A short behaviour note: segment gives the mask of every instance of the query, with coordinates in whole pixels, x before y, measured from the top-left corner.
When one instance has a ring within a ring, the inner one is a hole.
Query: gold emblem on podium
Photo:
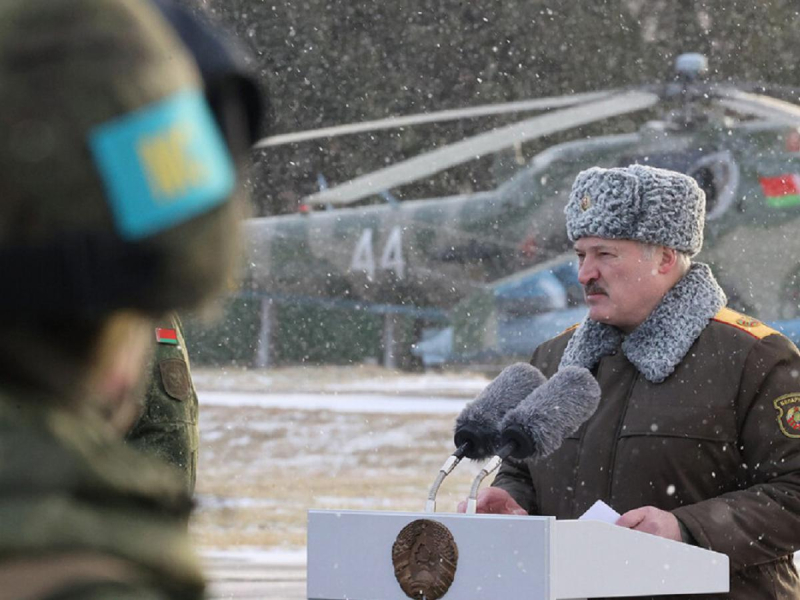
[[[395,571],[395,576],[401,588],[408,597],[418,600],[437,600],[446,594],[454,580],[458,559],[458,548],[450,531],[441,523],[425,519],[418,519],[405,526],[398,535],[392,547],[392,559]]]

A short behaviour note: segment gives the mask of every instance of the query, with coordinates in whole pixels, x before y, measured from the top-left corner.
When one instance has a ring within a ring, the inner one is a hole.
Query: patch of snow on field
[[[478,376],[471,376],[463,378],[455,378],[451,376],[435,375],[423,375],[421,376],[412,376],[368,379],[336,384],[326,384],[323,389],[334,391],[373,391],[387,393],[430,392],[443,391],[459,391],[471,396],[476,395],[485,388],[489,382],[486,378]]]
[[[228,562],[275,565],[276,566],[304,566],[306,562],[306,549],[286,550],[278,550],[274,549],[264,550],[260,548],[239,547],[235,549],[203,549],[201,555],[205,560],[217,564]]]
[[[265,498],[231,497],[215,496],[207,494],[196,494],[194,498],[199,508],[204,509],[244,508],[270,508],[280,504],[281,500]]]
[[[491,380],[483,374],[470,372],[458,373],[431,373],[417,374],[388,370],[377,367],[354,366],[350,367],[310,367],[287,367],[275,369],[212,368],[202,367],[193,370],[192,378],[196,388],[200,390],[221,392],[274,393],[288,392],[303,393],[328,393],[345,392],[356,393],[373,392],[381,395],[422,396],[430,394],[441,396],[475,397]]]
[[[368,470],[375,468],[377,476],[386,476],[386,468],[395,473],[409,475],[421,469],[434,474],[440,463],[452,449],[452,423],[458,409],[440,414],[419,415],[415,412],[394,414],[389,410],[378,413],[343,412],[233,406],[215,406],[206,404],[200,410],[202,479],[216,472],[226,481],[236,482],[259,481],[273,468],[276,460],[284,471],[298,473],[301,477],[330,476],[360,468],[362,476],[369,477]],[[372,406],[373,410],[392,406],[398,399],[386,399]],[[463,401],[445,400],[448,405],[463,405]],[[221,494],[214,495],[234,495],[229,491]]]
[[[389,396],[378,394],[322,394],[300,393],[247,393],[198,391],[200,406],[245,407],[313,410],[326,410],[350,413],[393,413],[456,414],[464,408],[466,400],[462,398],[399,396]]]

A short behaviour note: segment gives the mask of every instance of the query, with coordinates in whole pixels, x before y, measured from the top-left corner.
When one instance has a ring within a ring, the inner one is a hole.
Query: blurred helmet
[[[210,22],[203,13],[191,12],[169,0],[153,0],[191,53],[199,68],[203,81],[207,100],[217,121],[230,145],[234,147],[235,152],[244,140],[247,152],[267,131],[271,107],[264,89],[253,72],[255,60],[238,40]]]
[[[220,133],[219,117],[209,109],[204,82],[196,63],[163,12],[143,0],[6,0],[0,4],[0,267],[8,285],[0,298],[0,311],[12,314],[101,316],[118,309],[133,308],[156,314],[168,309],[192,308],[223,288],[239,257],[239,225],[243,208],[236,198],[236,168],[229,149],[230,135]],[[203,34],[214,38],[205,24]]]

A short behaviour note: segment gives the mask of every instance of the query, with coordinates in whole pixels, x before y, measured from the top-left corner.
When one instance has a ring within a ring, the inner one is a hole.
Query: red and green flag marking
[[[777,208],[782,208],[800,205],[800,176],[793,174],[785,174],[773,177],[763,177],[759,178],[760,183],[768,205]]]
[[[157,343],[177,345],[178,343],[177,333],[175,329],[161,328],[156,328],[155,332],[156,334],[156,339]]]

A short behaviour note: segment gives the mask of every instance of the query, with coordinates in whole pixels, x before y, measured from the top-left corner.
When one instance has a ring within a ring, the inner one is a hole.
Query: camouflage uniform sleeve
[[[145,374],[147,380],[142,415],[127,436],[128,443],[137,448],[170,464],[178,469],[190,494],[194,492],[199,439],[198,424],[198,401],[191,377],[189,361],[180,320],[175,314],[156,328],[156,350]]]
[[[737,406],[740,435],[738,440],[742,466],[742,489],[729,492],[708,500],[679,508],[673,511],[699,545],[728,555],[734,568],[758,565],[787,556],[800,549],[796,516],[800,513],[800,377],[800,355],[795,347],[782,335],[770,335],[757,343],[749,354],[741,382]]]

